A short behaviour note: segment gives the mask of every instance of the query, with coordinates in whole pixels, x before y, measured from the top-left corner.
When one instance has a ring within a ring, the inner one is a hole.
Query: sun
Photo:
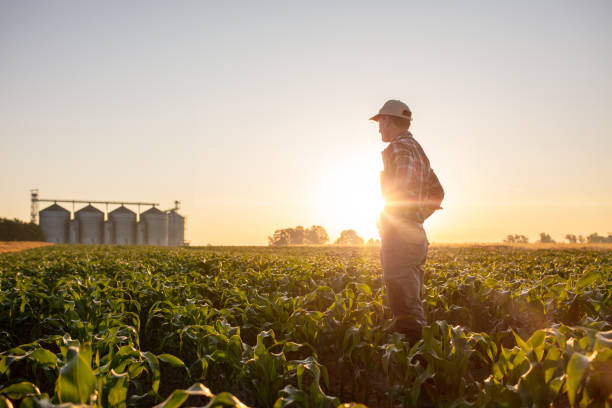
[[[322,224],[331,231],[340,231],[346,229],[355,229],[360,236],[366,240],[370,238],[378,239],[377,218],[384,206],[384,201],[381,196],[379,182],[380,165],[375,161],[362,161],[356,160],[352,162],[341,163],[328,170],[325,179],[321,186],[318,196],[318,217],[326,222]]]

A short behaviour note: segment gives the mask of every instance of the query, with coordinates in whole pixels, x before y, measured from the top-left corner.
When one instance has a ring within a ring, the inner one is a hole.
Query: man
[[[421,338],[421,328],[427,323],[421,301],[424,272],[423,266],[425,262],[429,243],[422,223],[433,211],[429,205],[429,186],[433,173],[428,159],[421,147],[408,130],[412,119],[412,113],[406,104],[398,100],[389,100],[382,107],[377,114],[370,119],[378,122],[382,141],[390,144],[382,153],[384,170],[381,174],[381,190],[386,204],[380,218],[381,258],[384,279],[390,307],[394,316],[397,320],[396,329],[405,334],[408,340],[414,342]],[[440,208],[438,202],[435,209]],[[435,182],[439,184],[436,176]]]

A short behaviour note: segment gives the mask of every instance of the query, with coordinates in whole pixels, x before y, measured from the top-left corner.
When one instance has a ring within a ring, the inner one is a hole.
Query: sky
[[[612,55],[612,2],[606,1],[378,1],[259,1],[57,1],[0,0],[0,217],[30,219],[30,189],[39,188],[41,198],[159,202],[163,210],[181,200],[181,214],[186,215],[186,239],[193,244],[265,245],[276,228],[323,225],[333,241],[343,229],[354,228],[363,238],[377,237],[376,218],[382,204],[378,182],[383,145],[376,123],[367,120],[390,98],[406,102],[413,112],[412,133],[422,145],[445,190],[444,209],[435,213],[425,224],[430,242],[499,242],[508,234],[524,234],[533,241],[544,231],[559,241],[567,234],[612,233]]]

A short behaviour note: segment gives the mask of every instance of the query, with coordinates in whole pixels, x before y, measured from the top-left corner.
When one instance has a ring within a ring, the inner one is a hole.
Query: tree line
[[[581,235],[570,234],[566,234],[564,238],[568,243],[612,243],[612,233],[608,233],[608,236],[602,236],[597,233],[593,233],[585,237]],[[502,241],[505,243],[529,243],[529,239],[524,235],[514,234],[510,234]],[[540,235],[540,239],[535,241],[537,243],[557,243],[549,234],[542,232]]]
[[[321,226],[314,225],[310,228],[305,229],[302,225],[295,228],[287,228],[276,230],[272,236],[268,237],[268,241],[269,245],[276,246],[299,245],[321,245],[327,243],[329,240],[329,236],[325,228]]]
[[[273,235],[268,237],[269,246],[309,245],[322,245],[327,244],[330,240],[329,235],[324,227],[314,225],[310,228],[305,228],[301,225],[294,228],[286,228],[276,230]],[[366,243],[357,233],[354,229],[348,229],[342,231],[337,239],[333,243],[336,245],[365,245],[380,245],[380,240],[369,239]]]
[[[32,223],[27,223],[15,218],[12,220],[4,218],[0,218],[0,241],[45,241],[44,235],[39,225]]]

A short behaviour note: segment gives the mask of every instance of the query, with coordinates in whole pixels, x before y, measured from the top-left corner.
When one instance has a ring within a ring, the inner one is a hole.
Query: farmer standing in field
[[[381,257],[383,275],[390,307],[394,316],[397,320],[396,329],[404,334],[412,343],[421,338],[421,328],[427,324],[421,300],[424,275],[424,267],[429,243],[422,223],[439,207],[444,193],[424,151],[408,130],[412,119],[412,113],[406,104],[398,100],[389,100],[382,107],[377,114],[370,119],[378,122],[382,141],[389,144],[382,153],[384,169],[381,175],[381,190],[386,203],[380,219]]]

